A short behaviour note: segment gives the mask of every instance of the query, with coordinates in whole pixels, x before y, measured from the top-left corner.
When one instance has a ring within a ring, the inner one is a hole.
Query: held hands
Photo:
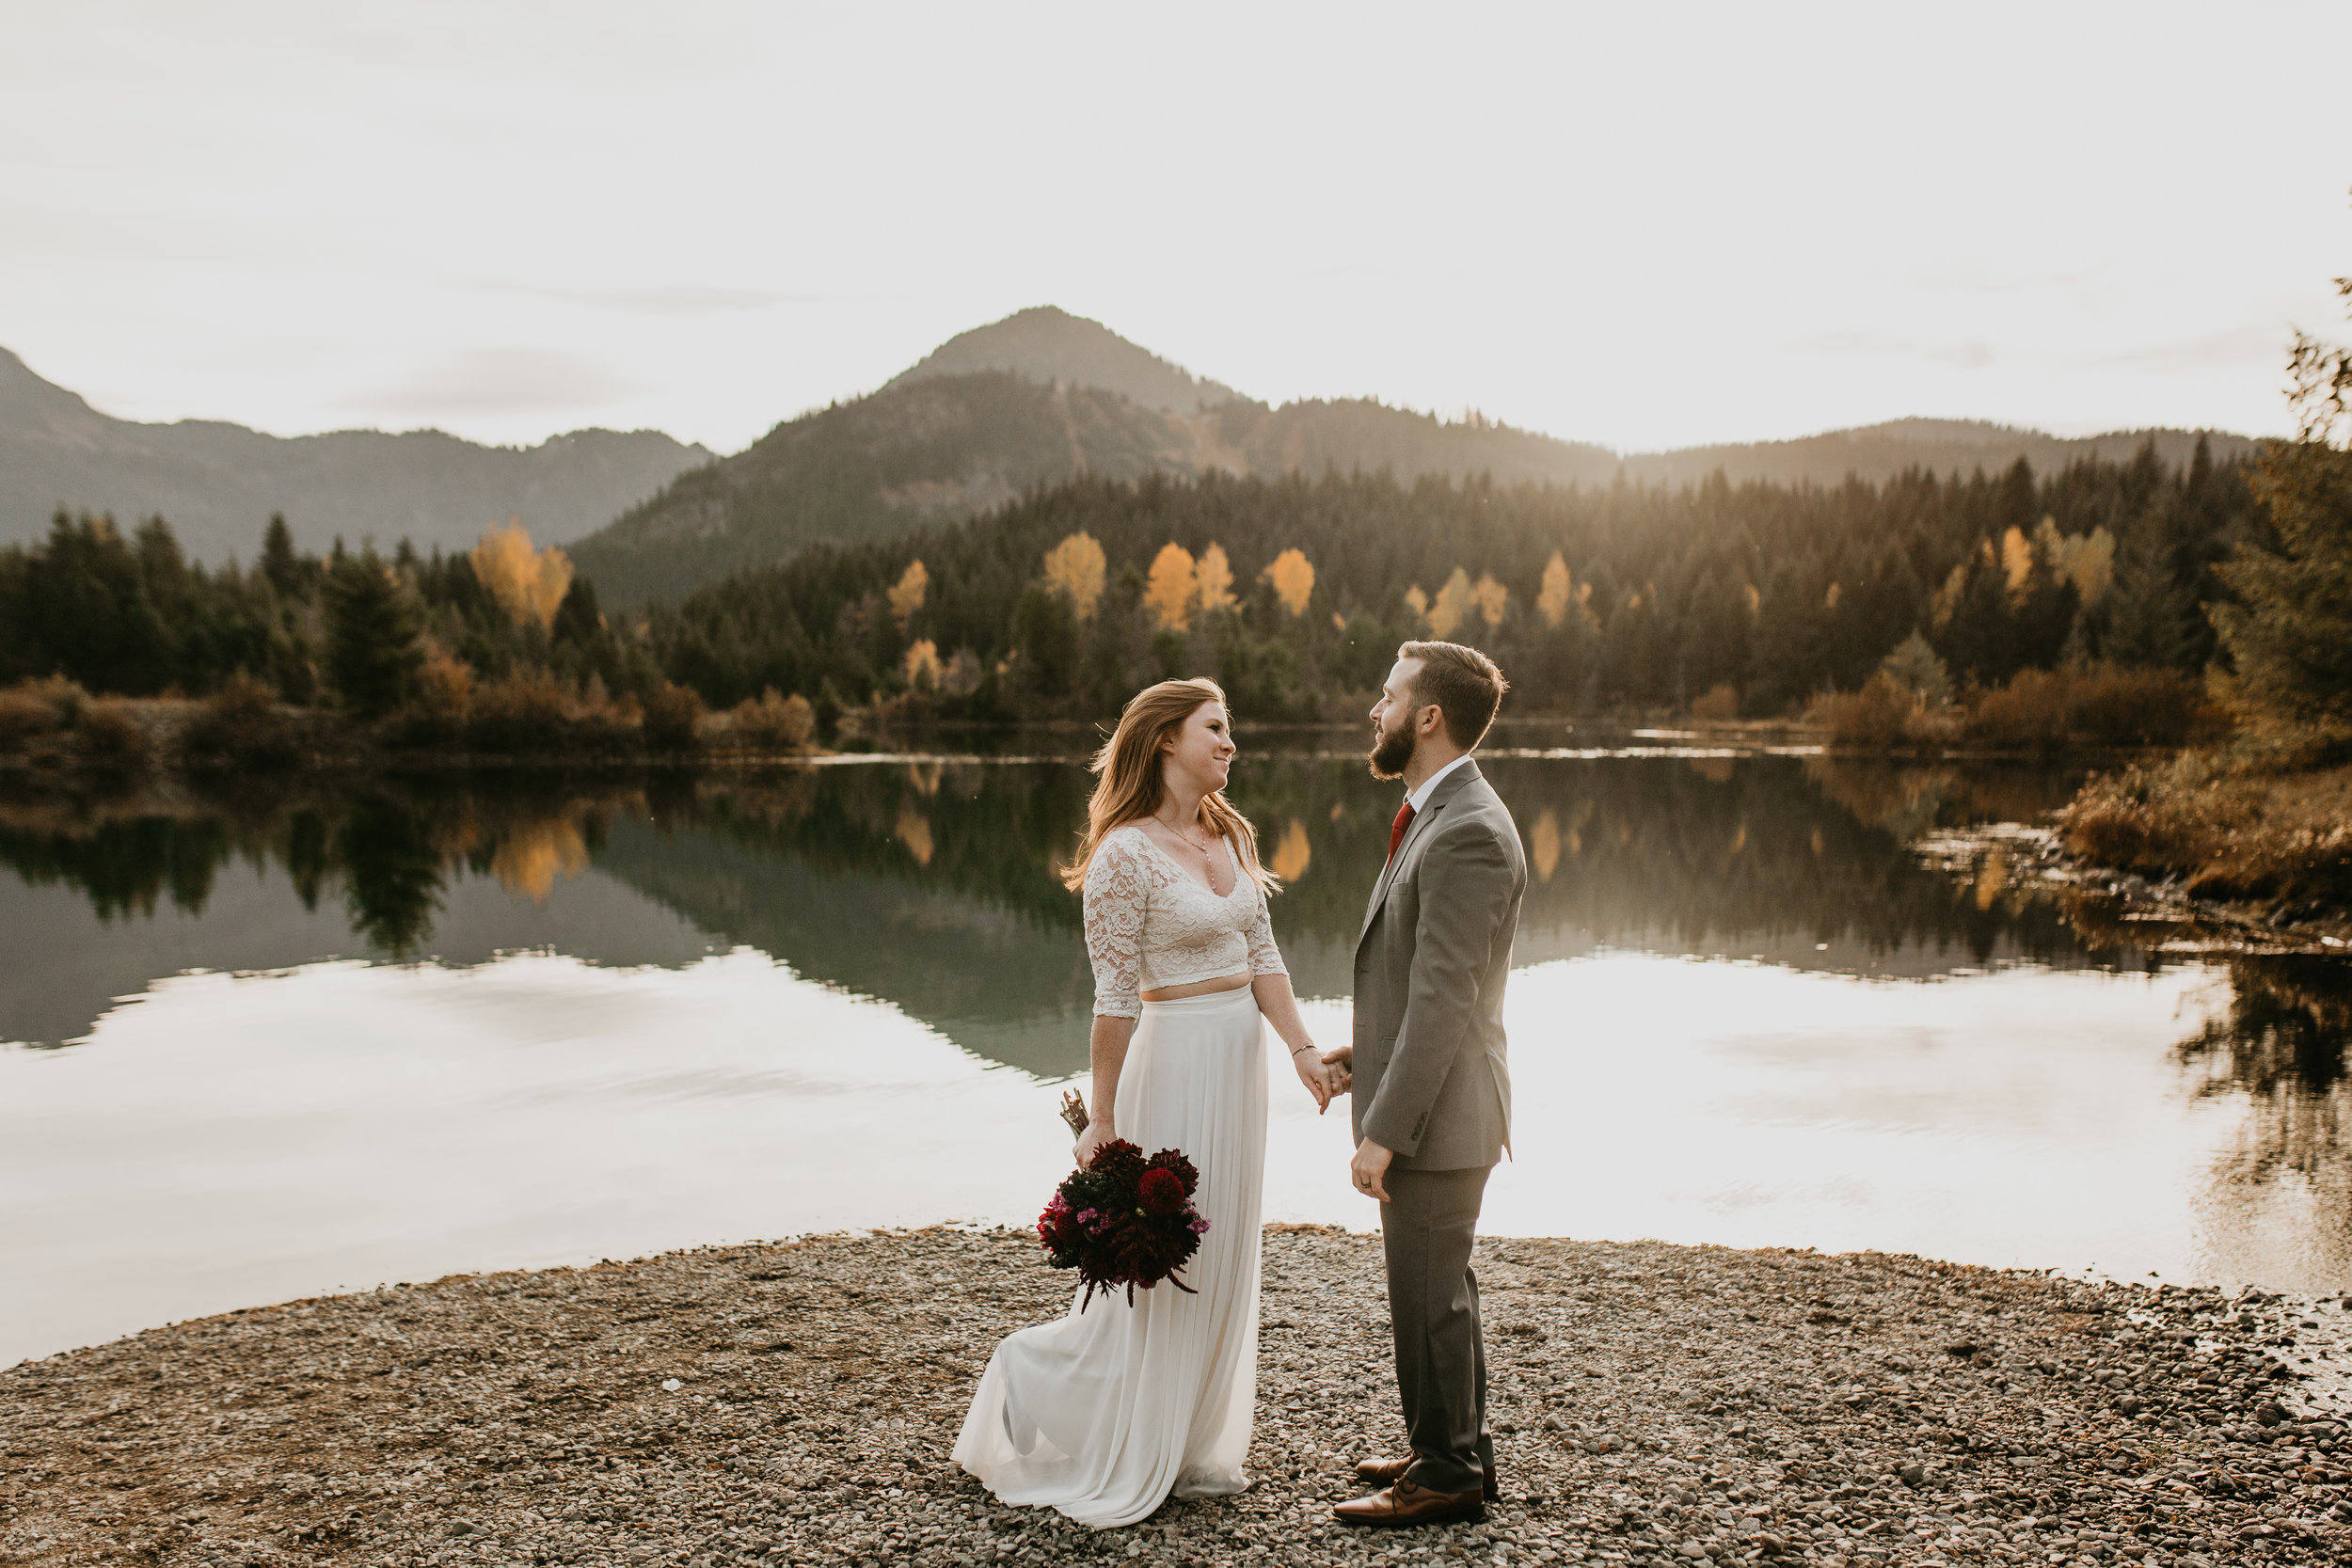
[[[1291,1062],[1301,1082],[1317,1102],[1319,1116],[1327,1110],[1331,1100],[1343,1090],[1327,1064],[1328,1056],[1318,1056],[1312,1045],[1292,1051]]]
[[[1352,1085],[1352,1044],[1337,1048],[1323,1054],[1322,1059],[1334,1085],[1331,1090],[1332,1096],[1350,1092]]]

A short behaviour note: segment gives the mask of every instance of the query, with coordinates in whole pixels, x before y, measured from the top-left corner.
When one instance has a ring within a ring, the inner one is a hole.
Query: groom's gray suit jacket
[[[1439,783],[1386,866],[1370,901],[1354,959],[1353,1132],[1393,1151],[1400,1169],[1441,1170],[1491,1166],[1509,1145],[1511,1098],[1502,1006],[1527,873],[1524,852],[1510,814],[1472,761],[1466,761]]]

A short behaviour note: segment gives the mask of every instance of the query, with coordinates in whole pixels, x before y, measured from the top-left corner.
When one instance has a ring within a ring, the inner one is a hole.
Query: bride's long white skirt
[[[1249,1483],[1244,1466],[1254,1410],[1267,1093],[1263,1022],[1250,988],[1145,1005],[1119,1079],[1115,1110],[1120,1134],[1150,1153],[1175,1147],[1192,1160],[1201,1176],[1194,1205],[1211,1224],[1195,1257],[1179,1275],[1199,1293],[1186,1294],[1165,1283],[1127,1298],[1101,1295],[1059,1320],[1013,1333],[993,1353],[953,1449],[953,1458],[1008,1505],[1051,1507],[1097,1528],[1122,1526],[1147,1518],[1167,1497],[1237,1493]]]

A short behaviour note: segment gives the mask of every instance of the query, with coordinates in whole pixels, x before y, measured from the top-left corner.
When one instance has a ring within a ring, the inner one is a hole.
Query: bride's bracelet
[[[1292,1048],[1291,1053],[1295,1056],[1301,1053],[1315,1052],[1317,1048],[1311,1044],[1307,1046]]]

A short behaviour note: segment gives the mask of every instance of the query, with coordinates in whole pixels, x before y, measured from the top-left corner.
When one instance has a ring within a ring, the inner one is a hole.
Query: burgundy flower
[[[1173,1216],[1185,1206],[1186,1195],[1181,1180],[1172,1172],[1165,1168],[1152,1168],[1144,1173],[1138,1186],[1138,1201],[1146,1212],[1157,1216]]]

